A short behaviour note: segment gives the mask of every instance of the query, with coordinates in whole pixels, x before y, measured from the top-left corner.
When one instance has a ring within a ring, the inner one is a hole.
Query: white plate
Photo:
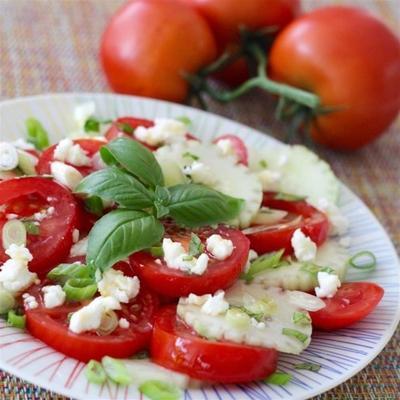
[[[339,206],[350,221],[351,253],[366,249],[373,251],[378,258],[378,267],[375,272],[369,273],[350,271],[349,280],[369,280],[379,283],[386,290],[383,299],[374,312],[361,322],[349,328],[332,333],[314,333],[311,346],[300,356],[284,355],[280,356],[279,369],[292,374],[292,382],[284,387],[261,384],[219,385],[185,392],[185,399],[223,400],[228,399],[270,400],[279,399],[305,399],[326,391],[348,379],[363,368],[376,357],[391,337],[400,318],[400,273],[399,262],[393,246],[385,231],[366,206],[350,190],[343,186]],[[39,119],[50,133],[52,141],[60,140],[72,127],[71,122],[74,105],[91,100],[96,102],[98,116],[106,119],[118,116],[130,115],[147,118],[188,116],[193,122],[195,134],[207,141],[220,134],[231,133],[238,135],[248,144],[254,146],[279,146],[279,142],[268,136],[245,126],[212,114],[180,105],[154,100],[108,94],[54,94],[0,102],[0,140],[14,140],[25,135],[24,122],[27,117],[33,116]],[[83,373],[84,364],[60,354],[27,334],[6,326],[4,322],[0,320],[0,368],[47,389],[78,399],[139,399],[139,393],[135,387],[124,388],[111,384],[101,387],[92,384],[88,385]],[[306,361],[313,362],[323,366],[318,373],[294,369],[293,364]]]

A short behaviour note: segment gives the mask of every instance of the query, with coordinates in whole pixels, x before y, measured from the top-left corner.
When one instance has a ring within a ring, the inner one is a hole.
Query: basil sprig
[[[182,184],[166,188],[161,168],[152,152],[139,143],[127,138],[119,138],[100,148],[100,153],[103,160],[108,166],[104,169],[93,173],[83,179],[76,189],[77,193],[88,198],[98,198],[116,203],[118,207],[98,220],[89,234],[86,262],[97,270],[104,271],[120,260],[124,259],[134,252],[149,248],[159,243],[165,231],[159,218],[169,217],[175,220],[178,224],[193,227],[218,223],[231,220],[238,215],[244,202],[198,184]]]

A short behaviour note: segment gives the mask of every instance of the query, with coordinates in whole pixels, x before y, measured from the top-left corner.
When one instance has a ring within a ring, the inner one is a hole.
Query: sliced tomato
[[[246,166],[248,165],[248,152],[247,148],[245,144],[238,136],[231,134],[225,134],[215,139],[213,143],[217,143],[222,140],[228,140],[231,144],[234,151],[237,157],[238,161],[238,163],[242,164]]]
[[[142,126],[146,128],[152,127],[154,125],[153,121],[145,119],[130,117],[122,117],[117,119],[116,119],[108,130],[105,135],[106,139],[110,141],[119,137],[125,137],[129,138],[134,139],[134,134],[133,136],[134,131],[137,127]],[[147,146],[145,143],[141,142],[143,145]]]
[[[384,293],[383,288],[376,284],[367,282],[351,282],[349,283],[344,283],[338,290],[334,297],[323,299],[326,305],[325,308],[315,312],[310,312],[313,326],[318,329],[329,331],[344,328],[352,324],[361,320],[373,311],[382,298]]]
[[[123,309],[115,311],[118,317],[127,319],[131,325],[126,329],[118,327],[110,334],[105,336],[99,336],[95,331],[90,331],[79,334],[75,334],[68,329],[68,322],[69,314],[74,312],[87,303],[72,303],[50,309],[44,307],[41,290],[45,283],[30,288],[29,293],[34,296],[39,304],[38,309],[25,309],[27,330],[35,337],[64,354],[84,362],[94,359],[98,360],[107,355],[112,357],[123,358],[129,357],[146,347],[150,342],[153,325],[154,314],[158,306],[158,299],[154,294],[142,287],[138,296],[129,303],[121,305]]]
[[[41,155],[38,163],[36,167],[37,173],[42,175],[45,174],[50,174],[50,166],[54,159],[54,151],[57,145],[55,144],[46,149]],[[95,139],[77,139],[73,140],[74,144],[78,144],[86,153],[89,158],[93,158],[94,155],[97,154],[101,147],[106,144],[104,141]],[[75,166],[71,164],[74,167],[84,176],[86,176],[98,169],[94,162],[91,166]]]
[[[162,309],[156,314],[151,345],[151,357],[154,362],[165,367],[188,375],[193,378],[209,381],[225,383],[233,383],[248,382],[265,378],[276,370],[278,354],[275,349],[264,348],[229,342],[222,342],[207,340],[201,337],[176,316],[176,306],[169,306]]]
[[[0,219],[0,233],[7,220],[7,214],[15,214],[19,218],[32,219],[33,214],[53,207],[54,211],[40,222],[38,235],[27,234],[27,247],[32,254],[33,259],[29,264],[29,269],[40,274],[44,274],[55,265],[62,261],[69,253],[72,243],[72,234],[77,225],[78,208],[75,199],[68,190],[50,179],[39,177],[23,177],[0,182]],[[2,244],[2,240],[0,237],[0,263],[8,259]]]
[[[262,254],[282,249],[285,249],[286,254],[293,254],[293,249],[290,242],[293,234],[296,229],[301,229],[304,234],[309,237],[319,246],[326,240],[329,228],[329,222],[325,214],[321,212],[303,200],[295,201],[280,200],[276,192],[265,192],[262,204],[265,207],[287,211],[288,215],[278,223],[271,225],[257,225],[245,230],[246,236],[250,239],[251,246],[257,253]]]
[[[232,285],[240,275],[247,261],[249,249],[249,240],[238,230],[222,226],[216,229],[204,228],[195,232],[205,244],[205,239],[214,234],[219,234],[224,238],[232,241],[234,246],[234,250],[231,256],[222,261],[216,260],[210,253],[207,270],[201,275],[190,274],[181,270],[168,267],[162,258],[159,261],[148,252],[138,252],[130,256],[130,262],[135,272],[146,285],[156,292],[165,296],[175,297],[186,296],[192,293],[199,295],[213,293],[219,289],[224,289]],[[178,228],[174,225],[168,225],[166,229],[165,237],[168,237],[175,241],[181,241],[186,247],[190,241],[191,231],[187,229]]]

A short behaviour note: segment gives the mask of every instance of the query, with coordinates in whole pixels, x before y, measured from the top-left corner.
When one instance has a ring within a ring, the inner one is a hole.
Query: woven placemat
[[[0,100],[22,96],[52,92],[80,91],[95,92],[109,91],[97,61],[99,38],[109,17],[122,1],[118,0],[0,0]],[[385,227],[399,252],[400,244],[400,122],[398,119],[385,135],[367,148],[348,154],[341,154],[317,147],[313,149],[330,162],[340,179],[362,198]],[[332,390],[315,398],[321,400],[336,399],[340,400],[375,399],[400,400],[400,329],[379,356],[366,368],[351,379]],[[266,131],[277,138],[281,138],[286,127],[274,121],[272,116],[273,100],[262,93],[253,93],[229,105],[210,104],[210,111],[234,119],[257,129]],[[380,17],[395,30],[400,31],[400,0],[355,0],[341,1],[309,0],[303,2],[306,9],[334,3],[352,4],[367,8]],[[0,370],[0,400],[38,399],[43,400],[66,399],[30,384]]]

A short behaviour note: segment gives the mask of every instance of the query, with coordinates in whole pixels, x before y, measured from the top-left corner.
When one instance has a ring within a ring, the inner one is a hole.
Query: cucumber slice
[[[38,158],[31,154],[23,150],[17,150],[18,152],[18,166],[19,168],[24,174],[29,175],[36,175],[36,171],[35,166],[36,166],[38,162]]]
[[[159,162],[164,178],[164,182],[167,187],[172,186],[179,184],[187,183],[188,179],[183,173],[182,170],[176,162],[167,159],[161,158]]]
[[[267,270],[254,276],[254,283],[261,283],[269,287],[280,287],[283,289],[289,290],[312,291],[318,284],[316,276],[302,269],[303,264],[293,260],[289,265],[282,266],[277,268]],[[327,266],[335,270],[341,281],[345,280],[347,269],[347,262],[349,255],[346,249],[335,240],[329,240],[320,247],[318,249],[315,261],[315,264],[322,266]]]
[[[184,143],[179,143],[161,147],[155,153],[156,158],[161,165],[173,161],[179,166],[181,170],[186,166],[190,166],[194,162],[202,163],[210,169],[212,175],[209,186],[227,195],[245,200],[245,205],[237,221],[230,221],[230,223],[239,225],[243,228],[249,226],[252,219],[257,213],[260,207],[262,199],[262,188],[256,174],[251,173],[247,167],[236,163],[235,157],[231,156],[221,156],[220,152],[216,146],[212,144],[206,144],[195,141],[188,141]]]

